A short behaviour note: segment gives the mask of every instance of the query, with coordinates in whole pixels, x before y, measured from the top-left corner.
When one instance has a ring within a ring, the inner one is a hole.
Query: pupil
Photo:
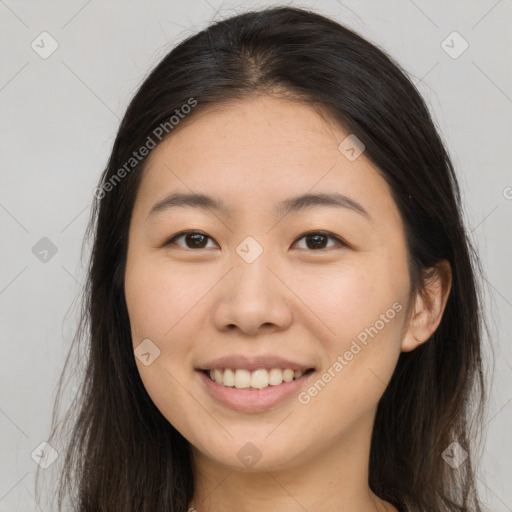
[[[198,247],[202,248],[205,244],[204,245],[205,236],[201,234],[188,234],[187,236],[189,240],[192,239],[194,247]],[[202,237],[203,244],[200,243]],[[198,241],[198,237],[199,237],[199,244],[195,242],[197,242]]]
[[[319,245],[317,243],[319,240],[324,239],[324,241],[326,237],[323,235],[311,235],[306,239],[315,239],[315,244],[314,242],[313,247],[310,247],[310,245],[311,244],[307,243],[308,248],[315,248],[319,248]],[[325,244],[320,243],[320,245],[322,245],[323,246]]]

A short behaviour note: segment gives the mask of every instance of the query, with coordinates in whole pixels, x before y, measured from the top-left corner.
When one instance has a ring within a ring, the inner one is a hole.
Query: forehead
[[[179,128],[153,150],[146,165],[140,191],[145,198],[151,197],[152,205],[146,205],[146,211],[157,201],[174,191],[203,193],[220,198],[233,210],[242,212],[246,209],[264,208],[267,202],[269,210],[284,199],[310,192],[330,193],[335,192],[347,195],[378,216],[386,212],[396,217],[398,213],[387,183],[364,153],[353,161],[338,146],[351,135],[308,104],[264,96],[248,100],[233,102],[197,113],[185,120]]]

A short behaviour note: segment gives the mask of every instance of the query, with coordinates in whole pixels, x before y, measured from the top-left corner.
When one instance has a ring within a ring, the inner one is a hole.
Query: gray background
[[[247,2],[207,0],[169,1],[69,1],[65,2],[0,0],[0,109],[0,151],[1,159],[0,222],[2,241],[0,256],[1,381],[0,386],[0,512],[50,510],[34,502],[34,478],[37,465],[30,455],[47,438],[56,386],[76,323],[74,304],[85,277],[79,254],[95,185],[108,157],[123,110],[147,73],[174,44],[213,21],[247,8],[274,5],[278,2]],[[512,511],[512,450],[510,440],[512,420],[512,278],[511,267],[512,174],[510,170],[512,134],[512,31],[510,27],[512,4],[510,0],[452,1],[398,0],[394,1],[358,0],[343,2],[329,0],[296,2],[291,5],[310,7],[337,19],[388,51],[408,72],[428,102],[458,172],[464,196],[466,220],[485,267],[486,305],[493,334],[485,349],[490,354],[492,344],[496,360],[479,481],[483,499],[496,512]],[[51,50],[50,36],[39,36],[46,30],[59,46],[52,55],[43,59],[40,53]],[[454,59],[464,41],[449,36],[456,30],[470,46]]]

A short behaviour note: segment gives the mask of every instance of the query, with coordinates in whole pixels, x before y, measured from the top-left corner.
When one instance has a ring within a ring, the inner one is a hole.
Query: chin
[[[278,438],[272,440],[268,438],[268,429],[258,437],[241,434],[232,438],[229,443],[221,442],[214,444],[210,441],[208,445],[208,451],[202,451],[195,446],[195,450],[215,464],[222,466],[231,471],[256,473],[261,472],[274,471],[290,467],[297,464],[301,454],[292,451],[302,444],[301,439],[295,439],[288,436],[286,445]]]

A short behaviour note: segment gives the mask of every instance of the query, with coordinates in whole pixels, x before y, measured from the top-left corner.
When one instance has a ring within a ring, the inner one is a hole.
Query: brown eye
[[[212,238],[207,235],[200,232],[194,231],[189,231],[180,233],[174,236],[165,244],[166,246],[175,243],[175,241],[179,239],[184,238],[185,242],[185,248],[192,249],[202,249],[206,248],[207,240]],[[184,247],[179,244],[175,244],[182,247]]]
[[[208,240],[213,240],[211,237],[203,233],[196,231],[186,231],[173,236],[173,237],[164,244],[166,246],[174,244],[187,249],[203,249],[208,248],[207,246]],[[327,246],[329,239],[333,241],[339,246],[346,246],[346,244],[338,237],[327,232],[318,231],[304,234],[298,240],[304,239],[306,242],[306,247],[303,247],[310,251],[319,251],[328,249],[333,246]],[[176,243],[176,241],[183,238],[186,244],[184,245]]]
[[[334,240],[337,244],[342,246],[346,245],[341,239],[329,233],[321,232],[312,232],[302,235],[298,240],[306,239],[306,249],[316,251],[320,250],[327,249],[326,245],[329,239]]]

